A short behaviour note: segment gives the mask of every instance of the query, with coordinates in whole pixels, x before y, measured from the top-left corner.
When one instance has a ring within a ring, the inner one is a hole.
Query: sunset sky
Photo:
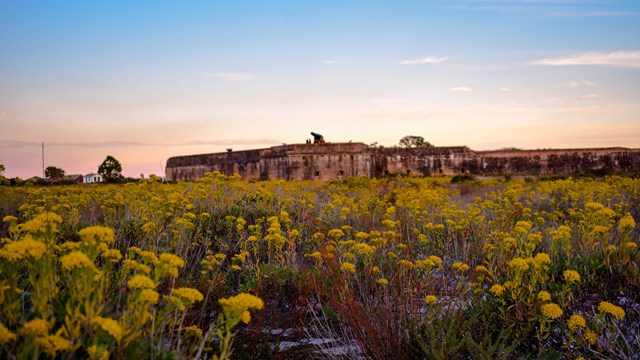
[[[436,146],[466,145],[478,151],[503,148],[640,147],[640,0],[464,0],[380,1],[376,0],[232,1],[60,1],[0,0],[0,162],[6,166],[5,176],[26,178],[42,174],[41,143],[46,143],[45,164],[60,167],[69,174],[94,172],[108,154],[122,162],[124,176],[162,175],[167,158],[173,156],[267,147],[287,143],[304,143],[311,130],[323,134],[327,141],[377,143],[390,147],[405,135],[420,135]]]

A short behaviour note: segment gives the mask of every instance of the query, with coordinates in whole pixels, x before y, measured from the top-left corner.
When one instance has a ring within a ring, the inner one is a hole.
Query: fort
[[[370,146],[363,143],[326,143],[321,136],[312,143],[284,145],[261,149],[237,151],[230,149],[223,153],[218,153],[171,157],[166,164],[166,180],[197,180],[209,172],[217,171],[226,175],[239,174],[244,180],[333,180],[351,177],[380,177],[391,174],[403,174],[423,176],[436,175],[515,176],[562,176],[605,168],[613,172],[640,173],[640,149],[615,148],[518,150],[512,149],[489,151],[475,151],[465,146],[445,147],[386,147]]]

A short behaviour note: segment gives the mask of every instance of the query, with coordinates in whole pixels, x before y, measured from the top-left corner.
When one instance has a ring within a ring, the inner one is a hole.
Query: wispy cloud
[[[322,60],[321,63],[326,64],[336,64],[339,62],[335,60]]]
[[[210,77],[220,78],[229,81],[246,81],[256,79],[254,78],[256,77],[251,74],[245,73],[221,73],[217,72],[219,73],[208,73],[207,76]]]
[[[473,91],[473,89],[469,87],[465,86],[462,86],[458,87],[454,87],[449,89],[450,91],[459,92],[469,92]]]
[[[530,65],[557,66],[571,66],[598,65],[619,67],[632,68],[640,68],[640,51],[617,51],[615,52],[589,52],[563,57],[543,59],[531,62]]]
[[[418,58],[416,59],[406,60],[399,62],[399,64],[404,65],[411,65],[432,64],[437,64],[445,61],[449,58],[445,57],[426,56],[424,57]]]
[[[589,81],[584,80],[582,81],[577,81],[573,80],[575,81],[569,81],[561,83],[554,84],[555,86],[576,88],[585,86],[590,87],[596,86],[596,83]]]
[[[506,92],[510,92],[513,91],[509,88],[506,87],[502,87],[498,89],[501,91]]]

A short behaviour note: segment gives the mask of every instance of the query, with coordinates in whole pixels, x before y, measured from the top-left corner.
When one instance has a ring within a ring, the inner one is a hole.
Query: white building
[[[97,183],[102,182],[102,176],[99,174],[93,173],[89,173],[91,174],[84,175],[84,183]]]

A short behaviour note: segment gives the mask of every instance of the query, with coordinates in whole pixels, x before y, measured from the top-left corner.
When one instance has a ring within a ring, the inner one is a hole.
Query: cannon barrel
[[[315,137],[313,138],[319,139],[317,138],[321,138],[324,137],[320,134],[313,132],[311,132],[311,135]]]

